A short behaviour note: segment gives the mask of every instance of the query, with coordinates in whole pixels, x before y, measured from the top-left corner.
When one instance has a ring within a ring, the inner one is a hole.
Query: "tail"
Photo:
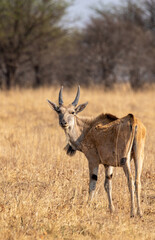
[[[130,119],[130,126],[131,132],[130,141],[127,153],[127,157],[128,155],[131,151],[133,144],[134,139],[137,132],[137,125],[135,125],[134,116],[133,114],[128,114],[128,115]]]
[[[135,135],[137,131],[137,125],[134,124],[134,115],[132,114],[128,114],[127,118],[128,117],[129,117],[130,125],[130,129],[131,133],[130,136],[130,140],[128,150],[127,149],[125,156],[127,157],[123,157],[120,161],[120,166],[121,166],[125,165],[129,154],[131,151],[133,144],[133,140],[134,142]]]

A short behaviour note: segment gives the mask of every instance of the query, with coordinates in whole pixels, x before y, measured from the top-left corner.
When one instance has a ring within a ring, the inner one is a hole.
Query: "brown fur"
[[[81,148],[84,153],[89,155],[89,152],[90,148],[94,148],[98,152],[100,160],[100,163],[105,164],[111,166],[121,166],[121,159],[123,158],[127,158],[128,153],[131,149],[133,142],[135,129],[134,126],[134,116],[128,115],[123,118],[119,119],[118,119],[112,122],[105,124],[106,123],[100,119],[100,123],[96,122],[98,124],[94,124],[87,133],[86,133],[84,138],[81,143]],[[132,131],[129,125],[133,125]],[[102,118],[102,120],[105,120],[105,118]]]

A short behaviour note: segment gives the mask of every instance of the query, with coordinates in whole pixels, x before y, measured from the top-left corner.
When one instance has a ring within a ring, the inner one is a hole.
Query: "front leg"
[[[96,186],[96,184],[98,176],[98,171],[99,165],[93,166],[92,167],[90,163],[89,165],[89,180],[90,178],[89,183],[89,197],[88,201],[91,201],[93,198]]]
[[[88,161],[89,173],[89,196],[88,201],[92,200],[95,190],[98,176],[98,171],[100,160],[97,152],[95,148],[91,148],[93,149],[89,149],[89,151],[85,155]]]

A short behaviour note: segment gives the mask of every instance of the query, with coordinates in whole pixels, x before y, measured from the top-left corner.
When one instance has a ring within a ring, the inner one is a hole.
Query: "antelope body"
[[[137,211],[138,215],[142,216],[140,201],[141,184],[140,180],[144,155],[144,147],[146,130],[143,124],[131,114],[129,114],[122,118],[118,118],[110,114],[100,114],[97,118],[81,117],[76,115],[86,107],[87,103],[77,106],[81,89],[78,87],[76,98],[70,105],[66,106],[63,104],[62,93],[62,87],[59,93],[59,106],[48,100],[51,107],[58,113],[60,126],[64,129],[68,143],[65,148],[68,155],[73,156],[77,150],[83,152],[88,160],[90,181],[89,184],[89,199],[92,199],[96,186],[99,164],[103,164],[105,168],[105,179],[104,186],[108,197],[110,213],[114,211],[114,208],[112,200],[112,176],[114,167],[121,166],[123,169],[127,178],[131,201],[131,216],[135,216],[134,191],[134,182],[130,167],[130,162],[132,158],[134,159],[135,169],[135,186],[137,202]]]

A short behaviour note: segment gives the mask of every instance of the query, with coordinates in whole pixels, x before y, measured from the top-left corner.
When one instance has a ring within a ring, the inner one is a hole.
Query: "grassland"
[[[130,112],[134,113],[137,117],[141,119],[147,128],[147,134],[144,165],[142,175],[142,192],[141,196],[142,206],[144,214],[142,218],[137,217],[130,219],[130,208],[129,195],[125,176],[121,168],[116,168],[114,173],[113,182],[113,197],[115,208],[115,213],[111,216],[108,210],[108,201],[103,187],[104,175],[104,168],[100,165],[99,175],[99,179],[97,184],[96,195],[92,205],[87,206],[88,188],[88,172],[87,161],[82,153],[78,153],[72,158],[68,157],[63,150],[66,142],[63,130],[59,127],[56,113],[51,110],[46,101],[46,97],[56,102],[58,97],[58,88],[47,88],[36,90],[12,90],[8,92],[0,92],[0,240],[13,240],[18,239],[22,240],[45,239],[71,240],[75,239],[122,240],[141,240],[146,239],[151,240],[155,239],[155,124],[155,89],[135,93],[128,89],[117,89],[110,92],[105,92],[100,88],[81,89],[81,94],[80,103],[88,100],[89,103],[85,111],[79,114],[94,116],[102,112],[107,112],[112,113],[120,117]],[[75,96],[76,89],[65,89],[64,94],[64,101],[67,103],[71,102]]]

